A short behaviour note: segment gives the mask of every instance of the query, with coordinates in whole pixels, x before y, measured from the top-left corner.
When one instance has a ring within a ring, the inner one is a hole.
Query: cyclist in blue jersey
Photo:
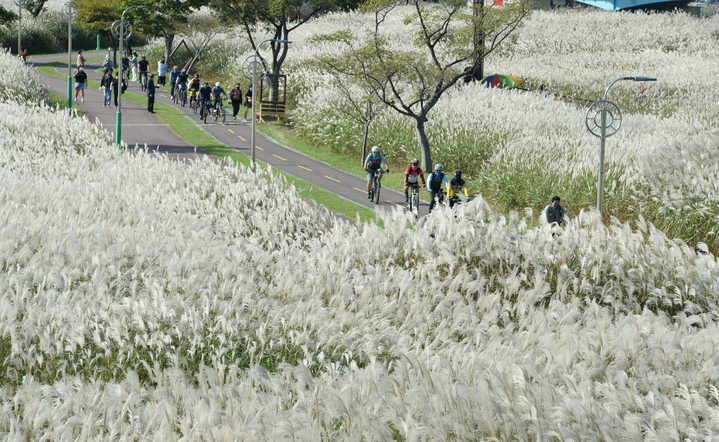
[[[371,199],[371,184],[374,174],[378,173],[379,180],[381,181],[384,172],[381,167],[382,162],[386,165],[386,172],[389,173],[390,169],[389,165],[383,155],[381,154],[378,146],[374,146],[364,162],[364,167],[367,172],[367,183],[368,199]]]

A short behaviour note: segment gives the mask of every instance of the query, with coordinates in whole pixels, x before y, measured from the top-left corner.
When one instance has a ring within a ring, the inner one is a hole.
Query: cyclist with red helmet
[[[420,177],[422,181],[422,187],[426,187],[426,184],[422,169],[419,166],[418,158],[417,160],[416,158],[411,161],[411,164],[407,167],[406,172],[404,188],[405,199],[405,203],[409,202],[408,187],[411,185],[418,184],[418,177]]]

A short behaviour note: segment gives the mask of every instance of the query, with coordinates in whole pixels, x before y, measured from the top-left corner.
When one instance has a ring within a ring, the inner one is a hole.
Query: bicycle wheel
[[[171,95],[173,96],[173,100],[174,104],[177,104],[179,99],[176,89],[175,91],[174,89]]]
[[[224,123],[226,119],[226,111],[223,105],[221,103],[218,111],[221,113],[220,118],[221,122]]]
[[[186,103],[186,93],[185,89],[180,89],[180,98],[181,106],[184,107],[185,107]]]
[[[213,109],[213,117],[215,121],[217,121],[219,117],[219,109],[218,104],[215,104],[215,106]]]
[[[415,214],[418,213],[419,207],[419,197],[417,192],[413,191],[411,199],[411,211],[415,213]]]
[[[380,182],[378,178],[374,178],[374,199],[376,204],[380,204],[380,191],[381,187]]]
[[[202,105],[201,103],[201,119],[205,124],[207,123],[207,119],[208,109],[206,105]]]

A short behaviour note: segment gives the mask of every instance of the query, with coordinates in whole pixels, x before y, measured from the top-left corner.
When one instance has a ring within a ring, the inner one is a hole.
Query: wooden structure
[[[265,122],[264,117],[276,116],[278,120],[285,117],[286,103],[286,75],[278,74],[267,74],[264,79],[260,83],[260,97],[258,113],[258,121]],[[272,82],[276,82],[278,87],[278,95],[276,99],[271,101],[269,98],[270,88],[266,85]]]
[[[170,55],[170,59],[175,67],[180,65],[175,59],[175,55],[179,49],[184,46],[185,49],[189,55],[189,59],[184,65],[181,69],[188,69],[190,65],[194,59],[194,55],[186,43],[183,38],[178,44]]]

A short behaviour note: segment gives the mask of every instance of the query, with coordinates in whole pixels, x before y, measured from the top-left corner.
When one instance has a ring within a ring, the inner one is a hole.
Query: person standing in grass
[[[148,112],[154,113],[155,90],[154,77],[156,76],[153,74],[151,74],[148,81],[147,86],[148,108]]]
[[[242,101],[242,96],[243,96],[241,87],[239,83],[236,83],[235,87],[231,90],[229,96],[233,111],[233,119],[237,120],[236,119],[237,114],[239,113],[239,109]]]
[[[83,51],[82,50],[78,50],[77,54],[77,59],[76,64],[78,68],[83,67],[84,69],[84,65],[86,60],[84,56],[82,54]]]
[[[87,80],[87,75],[84,71],[84,67],[79,67],[76,71],[73,76],[75,80],[75,96],[74,101],[77,102],[78,92],[81,96],[82,103],[84,101],[84,90],[86,86]]]
[[[547,206],[545,210],[545,214],[547,219],[547,223],[551,225],[555,223],[561,226],[566,226],[566,212],[564,208],[560,205],[560,196],[554,196],[551,201],[551,204]]]

